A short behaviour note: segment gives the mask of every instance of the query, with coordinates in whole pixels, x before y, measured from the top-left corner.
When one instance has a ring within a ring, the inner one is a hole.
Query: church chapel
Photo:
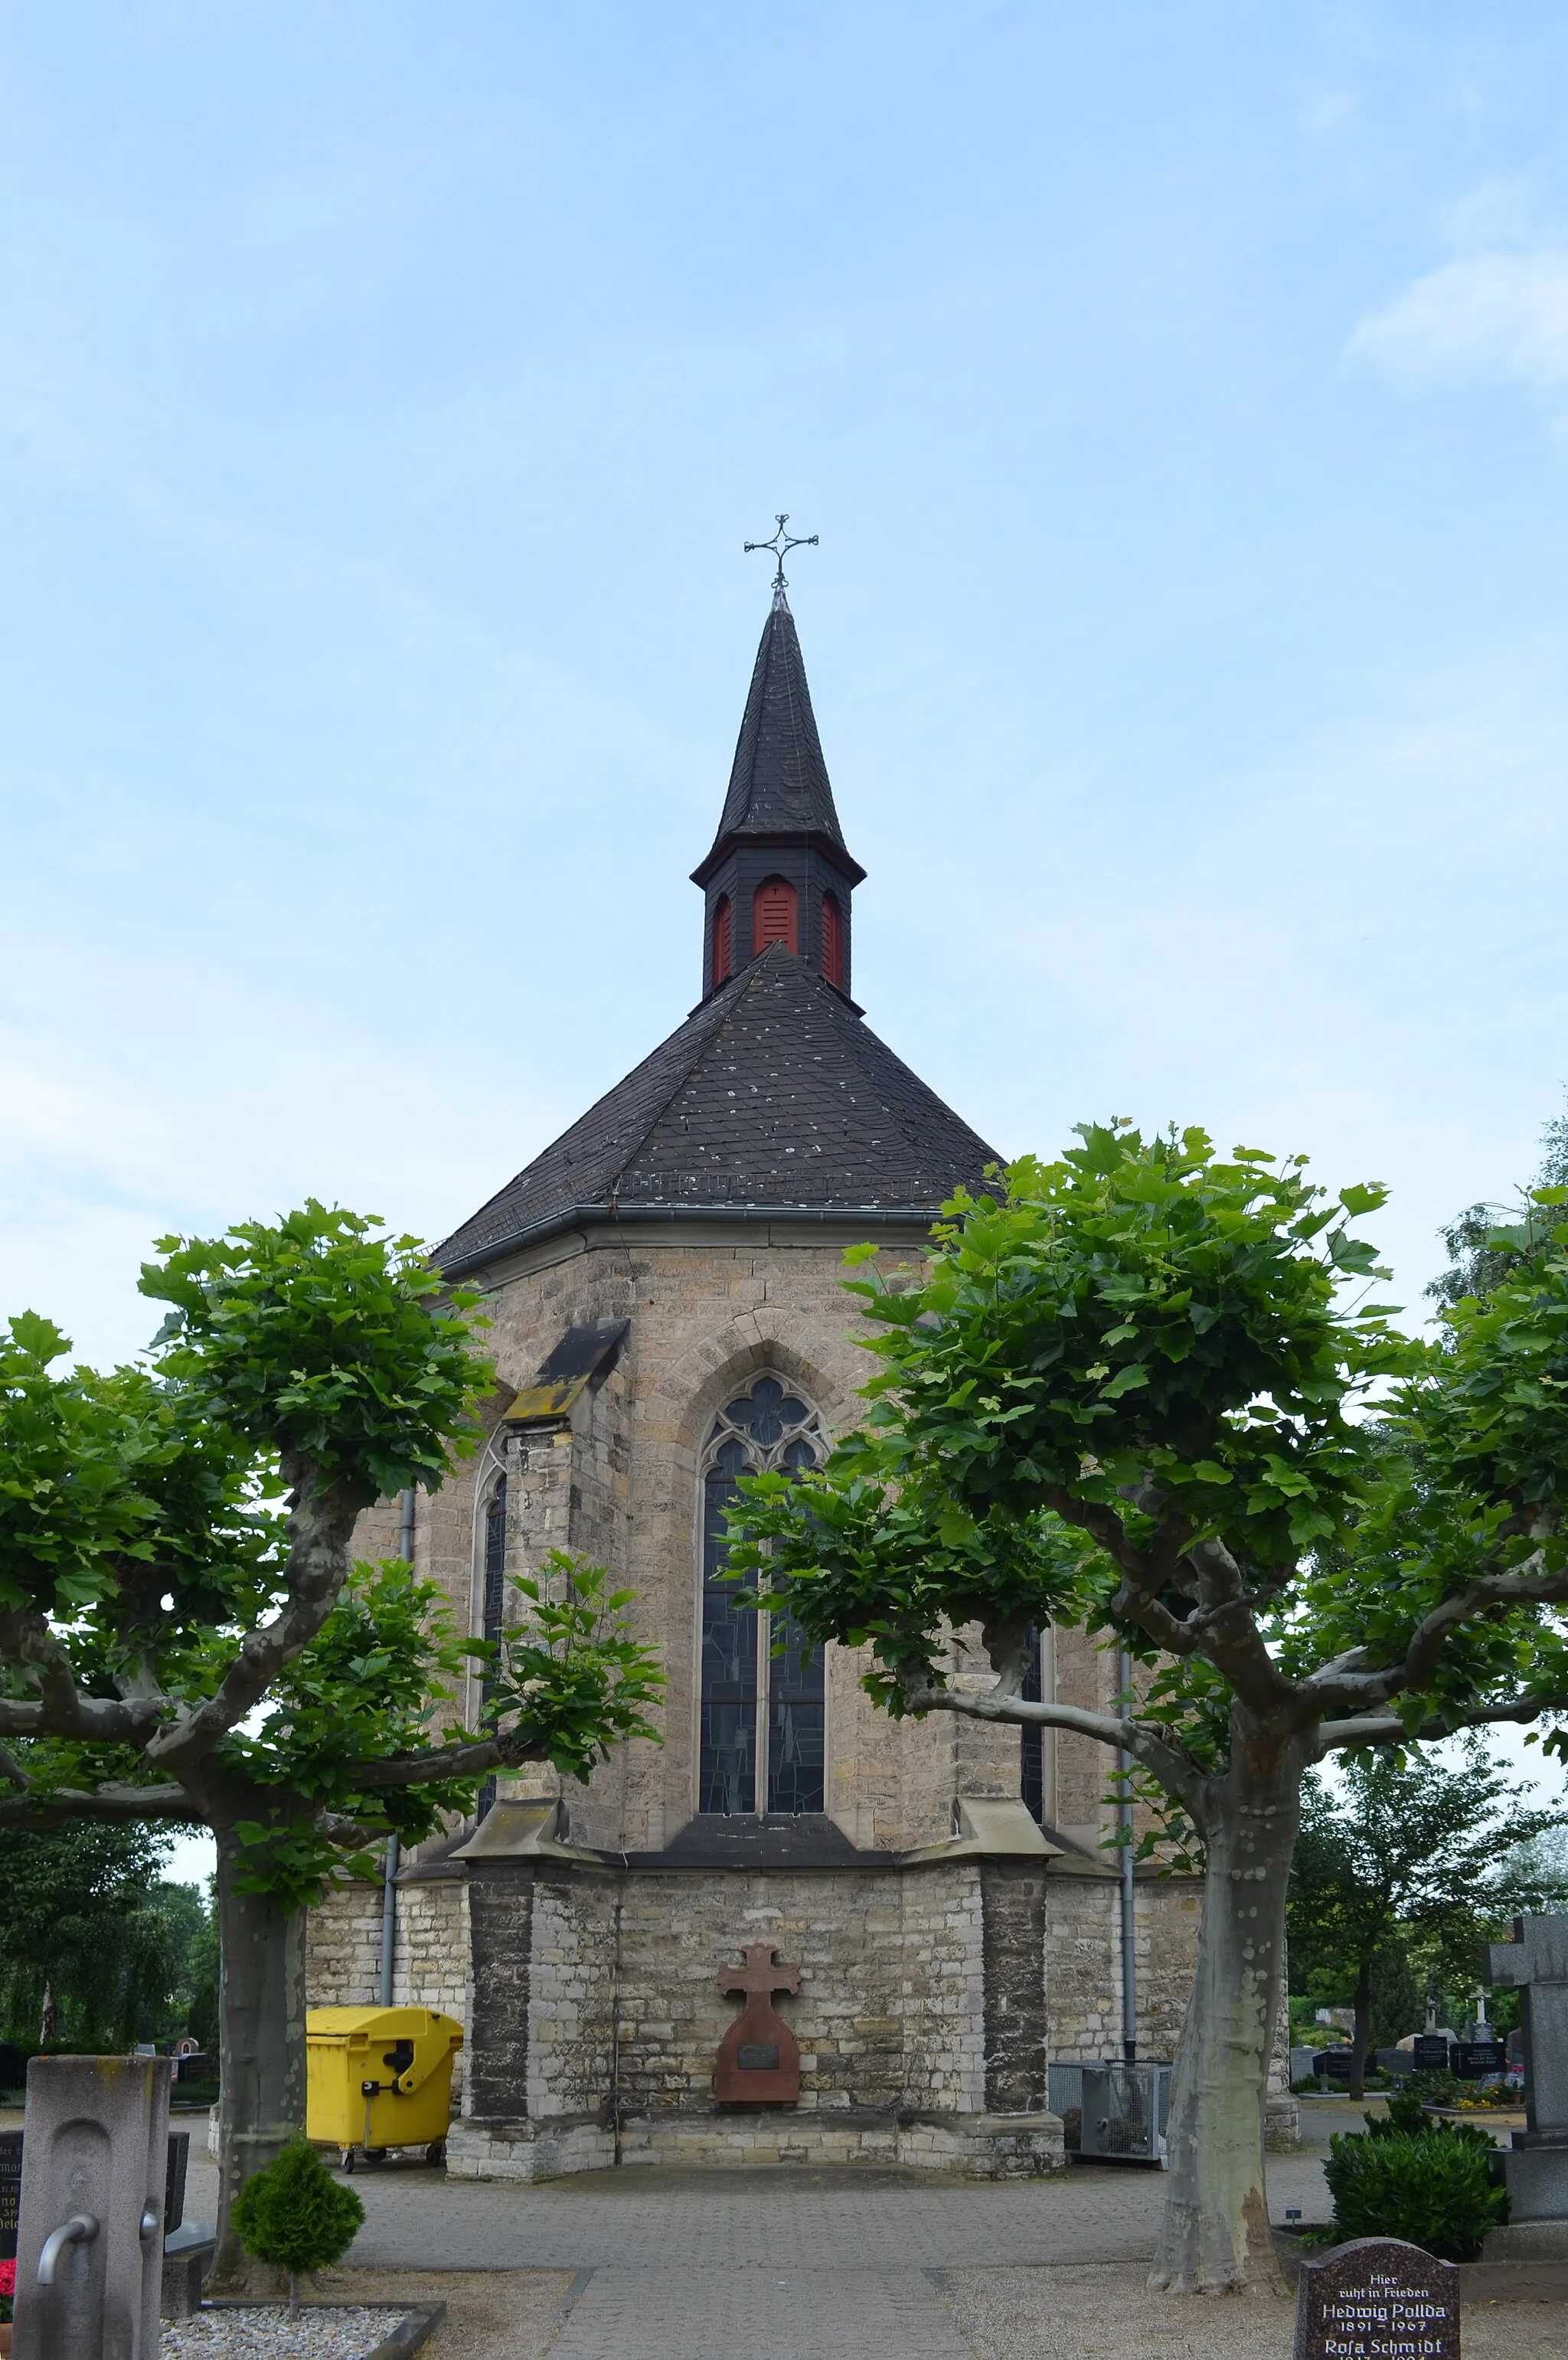
[[[722,1576],[724,1510],[743,1473],[812,1465],[863,1413],[858,1303],[843,1290],[844,1247],[874,1241],[887,1271],[920,1264],[942,1202],[960,1182],[978,1188],[997,1154],[871,1032],[853,994],[854,896],[867,874],[847,849],[820,743],[795,624],[779,578],[760,641],[716,836],[692,877],[703,898],[701,1000],[666,1041],[434,1251],[443,1273],[484,1290],[501,1384],[484,1448],[413,1508],[412,1557],[473,1632],[494,1635],[522,1612],[509,1582],[560,1547],[607,1565],[667,1671],[661,1742],[622,1745],[584,1786],[545,1769],[490,1782],[475,1819],[405,1857],[389,1892],[392,1999],[456,2015],[466,2032],[447,2168],[459,2176],[529,2179],[613,2165],[895,2161],[988,2178],[1059,2169],[1076,2064],[1121,2055],[1129,1995],[1141,2059],[1171,2059],[1192,1974],[1200,1885],[1139,1871],[1127,1961],[1105,1751],[1070,1733],[988,1727],[941,1714],[895,1724],[863,1693],[856,1653],[809,1648],[735,1606]],[[310,2005],[372,2005],[382,1993],[383,1895],[350,1884],[310,1914]],[[1044,1631],[1032,1692],[1105,1710],[1116,1688],[1116,1659],[1079,1634]],[[408,1554],[408,1508],[389,1502],[362,1520],[356,1555]],[[985,1656],[956,1636],[952,1677],[989,1686]]]

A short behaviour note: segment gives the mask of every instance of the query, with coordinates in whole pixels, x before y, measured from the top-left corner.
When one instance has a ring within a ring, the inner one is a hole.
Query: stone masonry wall
[[[1046,1911],[1049,1882],[1042,1860],[984,1860],[980,1865],[985,1983],[985,2096],[986,2111],[997,2114],[1032,2114],[1046,2108],[1049,2025],[1045,1973]]]
[[[1120,2056],[1123,2035],[1119,1885],[1116,1876],[1064,1874],[1052,1868],[1046,1908],[1046,1999],[1051,2062],[1077,2062]],[[1173,2057],[1195,1965],[1203,1887],[1201,1879],[1139,1876],[1135,1885],[1135,1927],[1139,2055],[1148,2061],[1168,2061]]]
[[[613,2094],[613,2024],[619,2027],[618,2102],[624,2117],[710,2111],[716,2050],[741,2003],[720,1993],[720,1973],[747,1942],[768,1939],[801,1976],[800,1992],[775,2002],[802,2045],[801,2112],[984,2111],[985,2102],[983,1917],[979,1874],[973,1861],[899,1870],[710,1875],[653,1871],[584,1873],[546,1863],[485,1863],[471,1885],[474,2025],[467,2110],[487,2119],[582,2117],[607,2106]]]

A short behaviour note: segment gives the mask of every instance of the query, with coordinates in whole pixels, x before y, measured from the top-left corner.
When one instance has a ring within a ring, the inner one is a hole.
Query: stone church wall
[[[1051,1896],[1046,1928],[1046,1982],[1051,2062],[1086,2062],[1122,2054],[1121,1926],[1119,1884],[1114,1877],[1073,1875],[1055,1863],[1049,1878]],[[1148,2061],[1170,2061],[1174,2054],[1195,1966],[1203,1891],[1201,1879],[1138,1875],[1135,1887],[1135,1930],[1139,2055]]]

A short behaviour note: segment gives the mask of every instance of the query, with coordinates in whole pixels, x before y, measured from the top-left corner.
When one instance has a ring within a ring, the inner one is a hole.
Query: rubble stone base
[[[1024,2114],[927,2114],[910,2118],[715,2114],[635,2118],[623,2125],[620,2162],[626,2167],[711,2169],[812,2165],[903,2165],[975,2180],[1036,2178],[1065,2169],[1062,2124],[1057,2115],[1041,2112]],[[462,2179],[533,2180],[615,2167],[615,2136],[599,2122],[468,2120],[453,2124],[447,2147],[448,2175]]]

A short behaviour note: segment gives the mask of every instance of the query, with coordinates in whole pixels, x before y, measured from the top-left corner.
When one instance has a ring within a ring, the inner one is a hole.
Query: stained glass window
[[[1020,1797],[1037,1825],[1044,1823],[1044,1729],[1040,1723],[1021,1723],[1020,1728]],[[1019,1695],[1022,1701],[1043,1701],[1043,1670],[1041,1635],[1038,1628],[1031,1626],[1029,1634],[1029,1658]]]
[[[483,1636],[487,1643],[497,1644],[502,1636],[504,1621],[507,1480],[504,1471],[498,1478],[486,1504],[484,1531]],[[496,1782],[493,1775],[485,1781],[478,1799],[478,1817],[483,1819],[495,1800]],[[489,1704],[492,1685],[486,1678],[483,1688],[482,1710]]]
[[[786,1612],[758,1613],[736,1607],[733,1587],[722,1579],[726,1557],[724,1510],[737,1496],[737,1478],[769,1469],[794,1470],[816,1464],[824,1446],[815,1409],[772,1377],[762,1377],[746,1394],[730,1402],[714,1421],[704,1458],[701,1721],[698,1809],[703,1813],[820,1812],[825,1808],[825,1688],[822,1648],[809,1646]]]

